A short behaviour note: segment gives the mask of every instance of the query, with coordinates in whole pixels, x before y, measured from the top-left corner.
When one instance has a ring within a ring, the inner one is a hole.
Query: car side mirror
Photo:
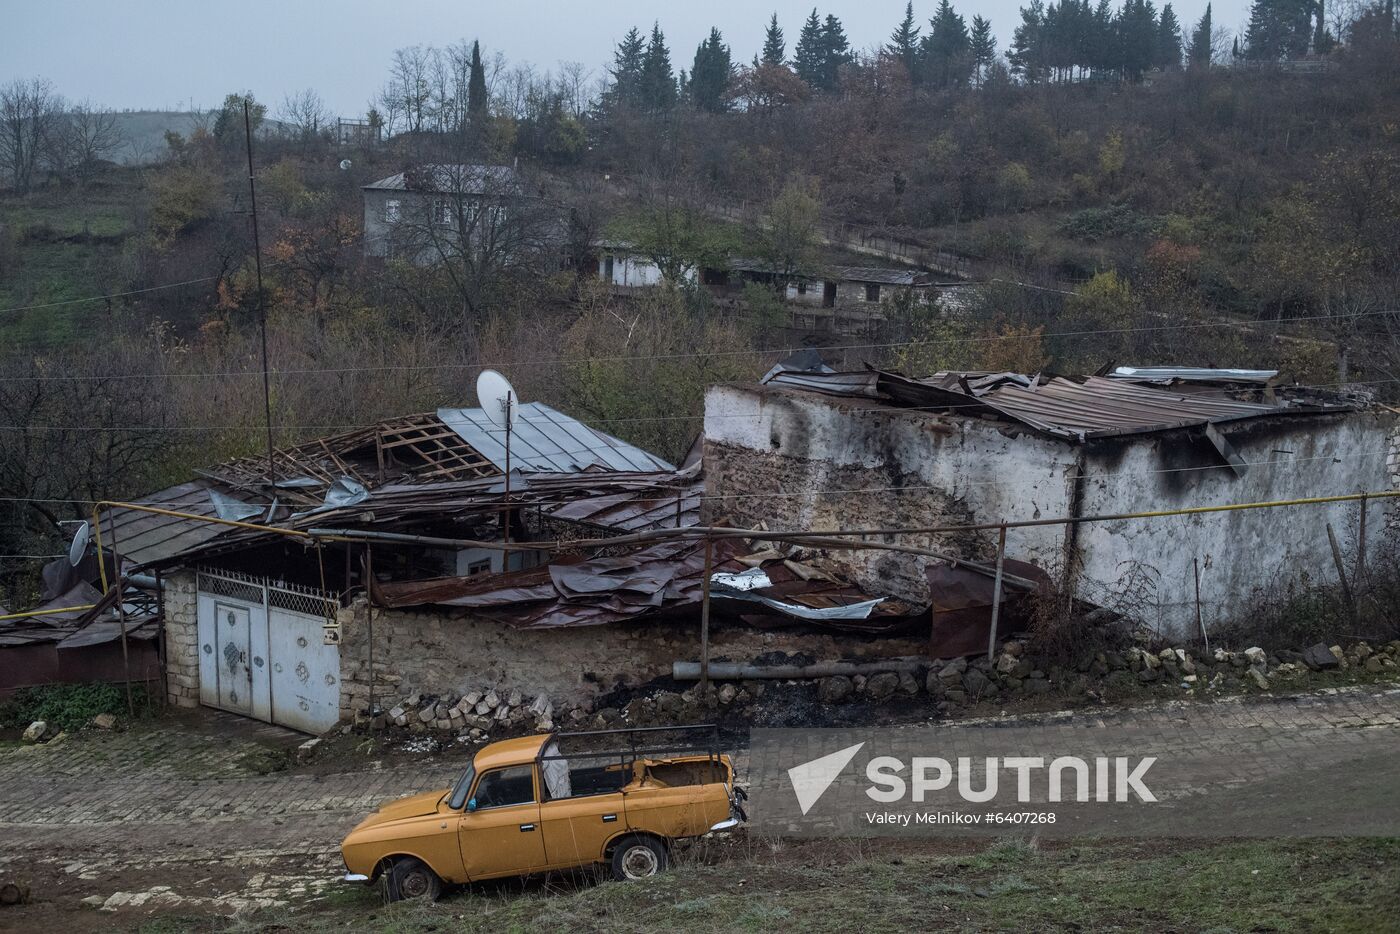
[[[477,799],[474,797],[467,802],[467,812],[474,812],[478,807],[477,803]]]

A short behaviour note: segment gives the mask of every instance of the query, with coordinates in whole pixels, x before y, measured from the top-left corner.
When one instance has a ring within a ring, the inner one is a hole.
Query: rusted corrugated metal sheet
[[[1161,431],[1264,417],[1312,415],[1356,410],[1355,404],[1336,402],[1246,400],[1239,394],[1196,385],[1179,387],[1092,376],[1077,378],[982,372],[941,372],[922,380],[884,371],[834,373],[784,372],[774,375],[767,385],[858,398],[879,398],[903,407],[968,416],[997,416],[1065,440],[1076,441]]]

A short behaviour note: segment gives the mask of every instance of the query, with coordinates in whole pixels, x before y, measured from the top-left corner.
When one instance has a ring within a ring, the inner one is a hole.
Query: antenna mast
[[[267,481],[270,488],[275,486],[274,452],[270,405],[270,388],[265,300],[260,257],[260,244],[256,198],[250,114],[248,98],[245,94],[243,102],[245,125],[245,137],[256,276],[258,321],[260,333],[267,453]]]

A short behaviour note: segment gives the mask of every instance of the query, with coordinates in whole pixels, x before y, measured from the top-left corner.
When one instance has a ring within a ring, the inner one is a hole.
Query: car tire
[[[425,863],[415,858],[405,857],[394,861],[384,874],[385,885],[384,892],[386,902],[393,902],[410,899],[423,899],[435,902],[442,892],[442,882],[435,872]]]
[[[667,850],[662,842],[652,837],[636,836],[624,839],[613,850],[611,862],[613,879],[620,881],[633,881],[651,877],[667,869],[669,859]]]

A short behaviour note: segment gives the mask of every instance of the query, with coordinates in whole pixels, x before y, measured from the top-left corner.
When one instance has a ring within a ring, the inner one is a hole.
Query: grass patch
[[[911,844],[829,841],[790,843],[779,849],[737,845],[729,857],[706,863],[682,855],[673,871],[643,883],[519,881],[472,887],[432,905],[382,905],[369,889],[326,897],[299,909],[257,913],[236,922],[230,931],[265,930],[280,925],[307,932],[353,928],[375,932],[444,931],[456,932],[682,930],[686,933],[789,930],[847,933],[853,930],[901,932],[947,928],[981,931],[1035,930],[1375,931],[1392,923],[1400,904],[1400,840],[1297,840],[1236,842],[1165,841],[1084,844],[1040,850],[1015,840],[950,855],[948,841]]]

